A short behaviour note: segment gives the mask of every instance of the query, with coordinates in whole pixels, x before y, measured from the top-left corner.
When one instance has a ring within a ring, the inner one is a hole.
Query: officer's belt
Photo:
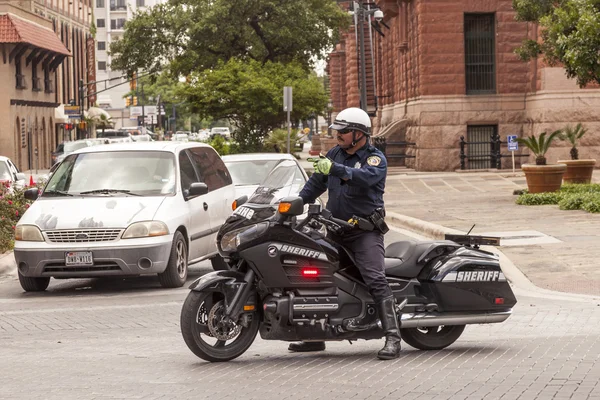
[[[371,231],[375,230],[375,225],[369,220],[365,218],[354,215],[353,215],[351,219],[348,222],[353,225],[354,225],[356,230],[357,229],[367,231]]]

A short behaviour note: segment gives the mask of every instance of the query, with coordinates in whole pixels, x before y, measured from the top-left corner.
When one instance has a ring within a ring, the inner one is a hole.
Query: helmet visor
[[[341,133],[344,133],[350,130],[349,125],[348,123],[340,121],[334,121],[330,126],[331,129],[338,131]]]

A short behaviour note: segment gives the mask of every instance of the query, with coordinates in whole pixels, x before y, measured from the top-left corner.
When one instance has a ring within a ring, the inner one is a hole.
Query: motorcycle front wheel
[[[224,317],[225,309],[223,294],[216,292],[200,292],[190,291],[184,303],[181,314],[180,323],[182,334],[185,342],[189,349],[197,356],[207,361],[214,362],[222,362],[234,359],[242,355],[252,344],[257,334],[260,322],[256,313],[246,327],[229,321]]]

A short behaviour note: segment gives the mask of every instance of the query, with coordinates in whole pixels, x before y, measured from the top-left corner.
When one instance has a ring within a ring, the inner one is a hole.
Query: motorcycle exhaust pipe
[[[400,328],[408,328],[431,327],[445,325],[458,325],[479,324],[500,323],[504,321],[511,315],[512,310],[507,311],[483,313],[479,314],[453,313],[410,313],[402,314],[400,318]]]
[[[511,315],[512,311],[507,311],[476,314],[452,313],[409,313],[401,314],[400,321],[400,328],[411,328],[432,327],[445,325],[449,326],[454,325],[483,324],[496,323],[500,323],[504,321]],[[360,325],[357,321],[351,320],[344,324],[343,329],[347,331],[365,331],[375,329],[383,329],[379,319],[374,322],[369,324]]]

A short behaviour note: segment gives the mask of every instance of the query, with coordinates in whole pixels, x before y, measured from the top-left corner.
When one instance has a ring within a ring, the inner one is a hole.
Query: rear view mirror
[[[232,204],[232,210],[234,211],[239,207],[248,201],[248,197],[247,195],[243,195],[235,200],[234,201]]]
[[[282,199],[278,207],[278,212],[283,215],[294,216],[300,215],[304,213],[304,203],[302,198],[298,197],[287,197]]]
[[[35,201],[38,197],[39,193],[39,191],[37,187],[32,188],[28,189],[24,192],[24,197],[29,200]]]
[[[188,196],[196,196],[203,195],[208,193],[208,188],[206,184],[205,183],[195,182],[190,185],[188,192]]]

